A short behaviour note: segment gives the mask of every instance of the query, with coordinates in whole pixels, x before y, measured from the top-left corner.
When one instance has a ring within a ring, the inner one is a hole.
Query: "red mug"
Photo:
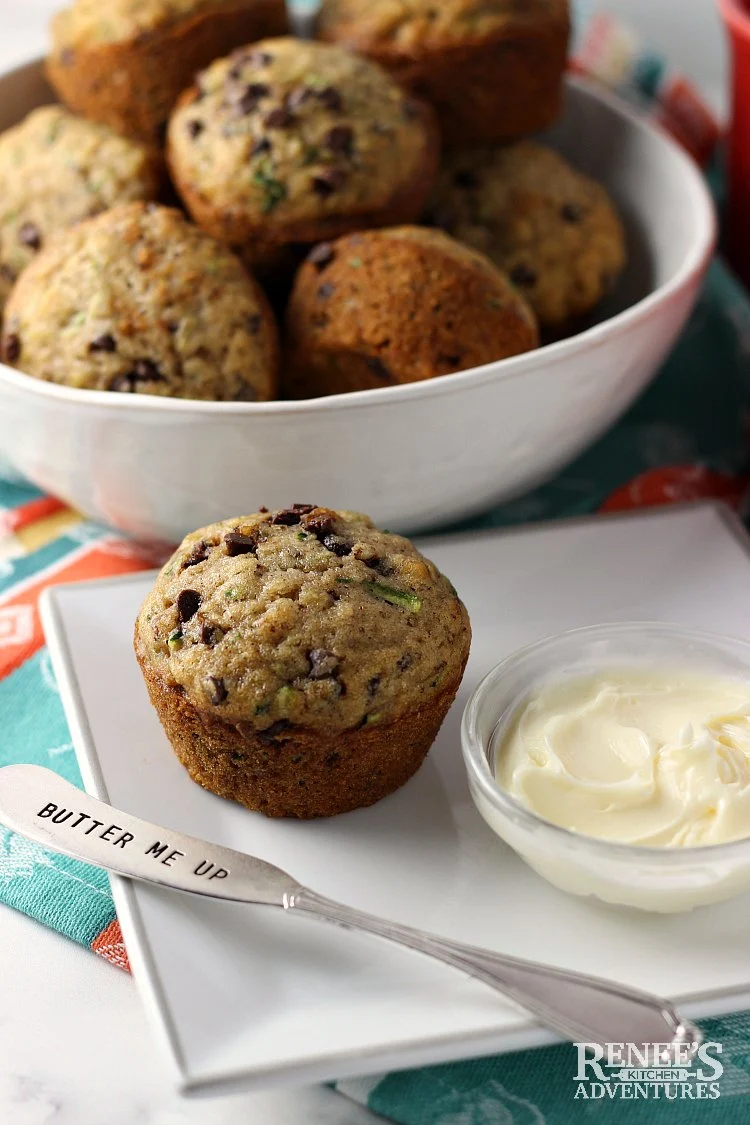
[[[731,263],[746,283],[750,284],[750,0],[717,0],[729,36],[732,58],[732,121],[729,139],[728,186],[728,221],[726,252]]]

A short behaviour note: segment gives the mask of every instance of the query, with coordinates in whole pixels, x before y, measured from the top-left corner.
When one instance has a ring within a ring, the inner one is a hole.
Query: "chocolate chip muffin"
[[[318,30],[322,38],[365,54],[381,64],[416,94],[435,105],[445,140],[452,144],[485,143],[513,140],[547,127],[559,112],[570,29],[569,0],[352,0],[324,0]]]
[[[196,71],[240,44],[286,32],[287,22],[284,0],[73,0],[70,6],[56,15],[51,23],[52,49],[47,61],[47,75],[63,101],[78,113],[109,125],[124,134],[149,140],[160,139],[166,120],[180,93],[190,84]]]
[[[534,309],[543,328],[558,333],[590,311],[614,285],[626,262],[625,232],[614,206],[603,187],[571,167],[560,155],[545,147],[527,141],[511,146],[453,150],[447,153],[428,210],[428,219],[486,255],[509,274]]]
[[[135,628],[135,649],[152,702],[177,755],[195,781],[215,793],[273,817],[319,818],[370,805],[402,786],[421,765],[457,692],[469,653],[470,629],[467,613],[448,579],[406,539],[377,529],[366,516],[297,503],[292,508],[223,521],[189,535],[164,567],[141,609]]]
[[[298,273],[287,311],[287,352],[284,365],[284,395],[290,398],[305,398],[424,380],[502,359],[533,349],[539,343],[535,318],[525,300],[487,258],[438,231],[417,227],[401,227],[352,235],[315,247]]]
[[[5,362],[37,378],[78,388],[212,400],[267,400],[275,395],[278,349],[275,322],[259,287],[229,250],[189,223],[179,211],[151,204],[135,203],[120,206],[56,235],[23,273],[8,299],[1,350]]]
[[[23,122],[0,135],[0,315],[13,283],[53,233],[123,202],[156,199],[160,186],[160,160],[155,150],[138,142],[122,138],[108,128],[72,115],[61,107],[49,105],[33,111]]]
[[[287,259],[290,248],[365,227],[412,220],[420,213],[437,170],[438,140],[430,110],[408,98],[382,69],[337,47],[287,38],[266,41],[215,63],[198,77],[197,85],[183,95],[171,119],[168,134],[168,156],[176,185],[193,218],[214,236],[241,250],[252,264],[268,266]]]

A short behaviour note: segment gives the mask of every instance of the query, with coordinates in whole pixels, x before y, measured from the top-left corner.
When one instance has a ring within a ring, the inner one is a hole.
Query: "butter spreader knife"
[[[609,981],[472,947],[368,914],[318,895],[272,864],[246,854],[146,822],[90,796],[42,766],[19,765],[0,768],[0,823],[43,846],[122,876],[212,898],[278,907],[291,917],[302,915],[371,934],[438,960],[486,984],[534,1014],[541,1023],[567,1039],[606,1047],[607,1043],[632,1044],[644,1051],[653,1064],[688,1063],[701,1041],[700,1029],[681,1017],[671,1003],[656,996]]]

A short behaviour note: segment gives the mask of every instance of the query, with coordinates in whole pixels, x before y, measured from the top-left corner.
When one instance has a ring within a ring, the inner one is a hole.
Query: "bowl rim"
[[[603,623],[567,630],[549,635],[517,650],[495,665],[474,690],[465,707],[461,722],[461,743],[463,759],[469,780],[496,810],[522,828],[533,831],[548,847],[558,845],[565,849],[587,853],[594,858],[652,862],[675,867],[688,866],[696,862],[745,857],[750,851],[750,836],[723,843],[677,848],[630,844],[578,833],[549,821],[518,801],[497,782],[492,774],[478,729],[480,709],[487,694],[517,662],[559,641],[652,632],[705,644],[731,645],[746,652],[750,679],[750,642],[741,638],[673,623],[653,621]]]
[[[520,377],[534,369],[542,357],[545,364],[569,358],[629,332],[633,324],[645,319],[658,308],[668,303],[708,267],[717,239],[718,224],[712,197],[698,166],[685,150],[659,125],[638,112],[625,101],[588,78],[568,75],[566,81],[572,88],[581,90],[593,101],[604,104],[616,115],[628,121],[633,129],[653,134],[681,163],[695,201],[694,239],[681,265],[671,278],[635,303],[611,317],[573,336],[517,356],[428,380],[303,400],[278,400],[244,403],[181,399],[155,395],[115,395],[107,391],[71,387],[38,379],[0,363],[0,381],[15,391],[38,395],[75,406],[126,411],[240,417],[313,415],[333,409],[344,410],[372,407],[388,408],[410,400],[454,394],[493,382]]]

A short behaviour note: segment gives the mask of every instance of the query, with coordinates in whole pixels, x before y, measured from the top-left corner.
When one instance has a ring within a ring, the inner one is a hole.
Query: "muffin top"
[[[13,290],[6,309],[2,352],[5,362],[39,378],[80,388],[192,398],[230,400],[268,399],[274,394],[277,357],[276,328],[261,290],[232,253],[186,220],[181,212],[153,204],[127,203],[56,235],[23,274]]]
[[[107,127],[75,116],[58,106],[49,105],[33,111],[23,122],[0,135],[0,310],[16,278],[45,244],[51,234],[123,202],[155,199],[159,189],[159,165],[156,153],[138,142],[121,137]]]
[[[337,357],[345,354],[363,360],[357,371],[358,385],[340,390],[415,381],[466,369],[529,350],[539,343],[535,319],[527,303],[508,280],[487,258],[435,229],[405,226],[349,235],[331,243],[318,244],[299,271],[288,309],[288,328],[294,351],[304,367],[306,356],[317,353],[342,367]]]
[[[566,25],[569,19],[569,0],[438,0],[323,0],[319,26],[321,36],[342,41],[359,48],[408,53],[416,48],[438,48],[494,36],[509,30],[555,23]]]
[[[390,722],[435,696],[461,673],[470,644],[469,616],[449,581],[405,538],[380,530],[364,515],[299,504],[287,510],[260,513],[217,523],[187,536],[159,575],[140,612],[135,632],[140,654],[167,686],[179,686],[197,710],[213,712],[223,720],[274,733],[288,725],[331,732]]]
[[[625,264],[625,240],[622,224],[604,187],[574,169],[556,152],[530,141],[508,146],[448,151],[428,206],[430,221],[481,251],[508,273],[526,296],[543,325],[555,326],[590,309],[611,287]]]
[[[55,15],[51,23],[54,48],[100,45],[123,42],[170,26],[185,18],[206,10],[225,8],[228,0],[73,0],[72,4]]]
[[[363,213],[386,206],[400,189],[413,182],[424,165],[428,142],[424,114],[379,66],[339,48],[287,37],[260,42],[212,65],[198,77],[197,86],[183,97],[171,119],[169,130],[169,156],[178,185],[191,185],[220,212],[246,216],[270,241],[273,229],[335,216]]]

